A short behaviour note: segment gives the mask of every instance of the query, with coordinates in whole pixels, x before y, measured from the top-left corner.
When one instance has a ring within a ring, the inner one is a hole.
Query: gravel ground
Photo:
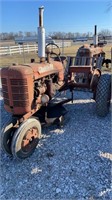
[[[88,92],[76,91],[74,94],[74,103],[69,103],[64,106],[68,111],[66,118],[66,122],[63,127],[59,129],[58,127],[54,126],[43,128],[42,133],[42,138],[37,148],[31,157],[22,161],[18,161],[13,158],[9,158],[1,149],[1,184],[0,188],[1,192],[1,200],[9,199],[10,200],[42,200],[46,199],[53,200],[57,199],[60,200],[112,200],[111,187],[111,162],[112,158],[111,149],[111,114],[109,113],[106,118],[100,118],[96,116],[95,109],[95,103],[91,98],[92,94]],[[11,116],[4,110],[2,97],[0,98],[1,106],[1,127],[5,123],[6,119]]]

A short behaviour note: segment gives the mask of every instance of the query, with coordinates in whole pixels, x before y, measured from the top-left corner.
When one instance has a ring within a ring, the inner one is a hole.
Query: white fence
[[[6,55],[21,54],[25,52],[29,53],[30,52],[35,52],[35,54],[38,50],[38,44],[31,44],[33,45],[29,44],[25,44],[24,46],[24,44],[22,45],[10,46],[0,47],[0,56]],[[66,42],[62,41],[63,42],[57,42],[56,44],[60,47],[64,48],[65,47],[71,46],[73,44],[69,41],[70,42]]]

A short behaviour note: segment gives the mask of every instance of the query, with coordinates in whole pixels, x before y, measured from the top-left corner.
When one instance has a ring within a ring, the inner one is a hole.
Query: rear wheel
[[[108,74],[105,74],[101,75],[101,76],[99,80],[96,92],[96,109],[97,115],[101,116],[102,117],[106,116],[109,111],[110,104],[111,92],[111,76]]]
[[[37,119],[33,118],[29,118],[28,120],[22,123],[15,133],[12,140],[11,148],[13,156],[19,159],[24,159],[30,156],[34,151],[39,141],[41,134],[41,125],[39,121]]]

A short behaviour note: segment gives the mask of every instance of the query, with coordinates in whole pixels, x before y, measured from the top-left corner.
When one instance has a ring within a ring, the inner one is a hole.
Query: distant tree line
[[[53,33],[49,33],[49,36],[53,38],[54,39],[61,39],[59,38],[72,39],[78,37],[91,37],[92,35],[92,33],[90,32],[86,33],[82,33],[76,32],[77,33],[67,32],[69,33],[61,32],[51,32]]]
[[[77,33],[67,32],[69,33],[61,32],[51,32],[53,33],[49,33],[49,36],[53,38],[54,39],[58,39],[62,38],[67,39],[71,39],[81,37],[86,37],[88,38],[91,37],[89,38],[93,37],[93,33],[91,32],[83,33],[75,32]],[[106,36],[111,36],[112,38],[112,31],[111,31],[107,29],[102,29],[99,33],[98,31],[98,35],[102,38]]]
[[[30,32],[24,32],[20,31],[16,33],[12,32],[8,33],[7,32],[3,33],[0,33],[0,40],[13,40],[17,37],[21,37],[25,36],[26,37],[37,36],[37,33],[36,32],[32,32],[28,31]]]
[[[51,38],[54,39],[63,39],[61,38],[67,39],[71,39],[79,37],[92,37],[93,35],[93,33],[91,32],[84,33],[74,32],[76,33],[68,32],[69,33],[61,32],[50,32],[47,36],[53,37]],[[16,33],[12,32],[8,33],[0,33],[0,40],[13,40],[17,37],[21,37],[25,36],[26,37],[37,36],[37,32],[24,32],[20,31]],[[101,37],[110,36],[112,36],[112,31],[107,29],[103,29],[97,34]]]

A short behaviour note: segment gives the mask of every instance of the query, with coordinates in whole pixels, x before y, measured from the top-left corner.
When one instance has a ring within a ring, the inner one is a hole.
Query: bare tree
[[[112,36],[112,31],[111,31],[107,29],[102,29],[99,33],[99,35],[106,36]]]

